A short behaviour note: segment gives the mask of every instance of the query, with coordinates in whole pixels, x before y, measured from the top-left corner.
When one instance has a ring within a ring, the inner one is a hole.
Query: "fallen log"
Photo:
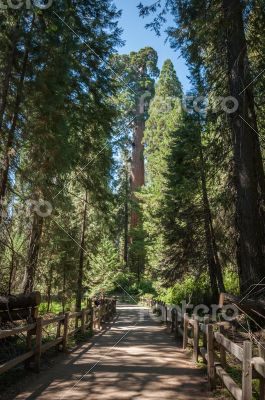
[[[220,298],[220,302],[219,304],[221,308],[225,305],[229,304],[233,304],[237,307],[239,311],[244,313],[254,320],[256,322],[260,323],[265,324],[265,304],[264,300],[247,298],[233,295],[229,293],[221,293]]]
[[[7,322],[17,321],[24,320],[28,320],[35,319],[35,318],[37,315],[38,314],[34,311],[38,309],[36,308],[28,308],[26,309],[22,309],[7,311],[0,311],[0,322],[4,323]]]
[[[41,300],[41,295],[38,291],[27,294],[23,294],[8,296],[0,296],[0,311],[5,311],[17,309],[25,309],[29,308],[36,307],[40,304]]]
[[[14,296],[0,296],[0,321],[2,322],[15,321],[19,320],[35,318],[37,314],[36,313],[39,305],[41,301],[41,294],[38,292],[33,292],[28,294],[21,294]]]

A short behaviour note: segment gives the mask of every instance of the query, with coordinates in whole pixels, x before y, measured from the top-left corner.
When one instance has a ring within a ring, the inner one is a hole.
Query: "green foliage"
[[[240,292],[239,281],[238,273],[234,270],[231,268],[228,267],[224,269],[224,282],[226,290],[229,293],[231,293],[235,295],[239,295]]]
[[[62,307],[61,303],[57,301],[55,302],[53,301],[50,306],[50,312],[54,314],[60,314],[58,313],[62,312]],[[39,306],[39,311],[40,315],[45,315],[47,313],[47,309],[48,305],[47,302],[42,302]],[[67,305],[66,310],[69,309]]]
[[[239,294],[238,274],[235,270],[235,236],[232,146],[228,117],[217,109],[218,97],[227,95],[228,81],[222,10],[218,2],[160,0],[150,7],[140,6],[142,16],[157,10],[159,14],[151,26],[158,32],[164,22],[166,13],[171,11],[176,24],[167,30],[172,46],[180,49],[189,64],[195,94],[208,94],[210,109],[196,117],[181,107],[182,89],[171,60],[165,61],[158,80],[157,53],[150,46],[121,56],[115,52],[121,43],[118,21],[120,14],[111,0],[91,2],[80,0],[73,8],[71,2],[56,1],[51,9],[0,10],[2,25],[0,59],[0,224],[1,294],[15,293],[25,289],[24,283],[30,278],[43,294],[62,299],[61,303],[53,300],[50,311],[54,313],[74,308],[73,300],[77,292],[89,297],[99,293],[128,293],[135,298],[156,296],[167,303],[179,303],[184,299],[193,303],[208,302],[210,285],[207,272],[209,262],[205,235],[203,202],[200,171],[204,171],[211,218],[226,291]],[[260,2],[253,0],[244,11],[250,63],[253,75],[255,102],[261,144],[264,140],[264,80],[260,74],[264,67],[264,13]],[[146,186],[130,196],[130,160],[133,133],[138,122],[145,120],[144,144],[146,167]],[[28,200],[43,199],[51,203],[52,211],[50,218],[39,218],[27,204]],[[137,211],[139,223],[135,229],[128,229],[131,211]],[[145,112],[139,116],[139,98],[148,92]],[[72,25],[70,30],[55,14],[64,15],[65,23]],[[40,305],[41,315],[47,311],[47,302]],[[129,263],[124,250],[126,241],[129,245]],[[205,159],[205,166],[199,158],[200,148]]]
[[[262,213],[263,208],[255,200],[250,207],[250,200],[246,200],[245,211],[238,209],[247,197],[239,191],[241,180],[240,170],[249,171],[255,164],[260,172],[251,173],[247,179],[250,183],[251,198],[264,198],[264,104],[262,100],[265,80],[260,75],[264,69],[264,42],[260,33],[265,27],[264,8],[262,2],[253,0],[249,2],[235,1],[229,18],[236,22],[231,25],[225,11],[232,2],[213,2],[194,0],[162,0],[138,5],[142,17],[155,14],[154,19],[146,25],[159,34],[162,28],[166,30],[172,47],[179,50],[186,60],[190,70],[195,93],[206,98],[209,103],[208,108],[198,114],[203,125],[202,138],[206,169],[207,187],[220,261],[223,267],[228,265],[235,269],[236,263],[241,281],[245,279],[247,287],[254,273],[256,284],[263,276],[260,266],[264,264],[264,258],[259,259],[259,254],[263,254],[260,246],[264,239],[264,231],[263,216],[254,217],[255,213]],[[227,115],[221,107],[219,99],[230,95],[237,98],[240,106],[233,115]],[[245,138],[252,137],[255,142],[248,166],[249,144],[244,145],[244,133],[255,125],[257,118],[257,126]],[[240,116],[244,122],[239,133],[240,140],[235,139],[236,136],[234,122]],[[236,56],[242,54],[242,67],[236,67],[232,74],[228,71],[241,64]],[[238,31],[232,39],[231,35],[231,26],[238,26]],[[249,96],[244,98],[240,95],[248,89]],[[228,278],[228,285],[234,291],[238,289],[230,284]],[[167,21],[167,14],[172,15],[172,21]],[[261,176],[261,184],[256,181],[256,176]],[[251,116],[244,110],[252,108]],[[249,207],[254,218],[249,219]],[[253,232],[247,240],[246,237],[249,231]],[[206,261],[199,260],[200,267]],[[244,156],[242,149],[246,149],[247,154]],[[241,225],[245,214],[246,222]],[[254,133],[258,134],[259,140],[255,138]],[[237,82],[237,86],[233,88],[233,82]],[[244,53],[240,54],[240,49],[244,49]],[[245,101],[251,102],[247,107]],[[249,229],[252,223],[256,226]],[[235,58],[230,60],[233,53]],[[262,165],[260,153],[263,159]],[[194,241],[194,247],[198,244]],[[252,120],[248,121],[249,116]],[[247,41],[246,45],[244,35]]]
[[[27,280],[35,281],[35,287],[44,293],[61,294],[65,298],[73,298],[76,291],[80,258],[80,239],[82,230],[84,191],[89,193],[89,216],[93,222],[88,222],[85,234],[88,244],[84,252],[97,254],[94,238],[99,236],[102,225],[96,221],[103,221],[101,212],[107,215],[112,197],[110,186],[112,162],[112,128],[118,112],[110,100],[117,88],[115,73],[106,67],[120,42],[120,30],[117,24],[119,13],[111,0],[105,0],[91,4],[82,1],[72,7],[71,2],[56,2],[47,11],[32,7],[28,12],[24,6],[20,11],[9,9],[0,12],[4,25],[1,33],[5,43],[0,52],[1,66],[0,72],[1,94],[0,102],[6,109],[0,109],[0,183],[1,187],[0,210],[7,209],[7,217],[1,226],[0,259],[7,267],[2,275],[1,293],[22,291]],[[40,197],[51,203],[53,212],[51,218],[39,218],[24,204],[29,198],[39,201]],[[2,159],[8,159],[5,163],[7,182],[3,192]],[[22,213],[14,212],[16,204],[22,205]],[[56,16],[64,15],[65,23]],[[87,42],[92,50],[87,52]],[[66,28],[67,23],[71,24],[71,29]],[[88,259],[84,269],[89,267]]]
[[[142,279],[139,283],[137,282],[133,283],[135,284],[130,285],[129,289],[130,293],[134,294],[141,297],[141,296],[148,295],[148,296],[152,295],[156,295],[156,291],[153,285],[153,282],[147,279]]]
[[[151,293],[145,293],[140,297],[143,299],[147,300],[151,300],[155,298],[155,294]]]
[[[123,259],[126,266],[133,272],[138,273],[138,280],[144,272],[145,252],[141,210],[139,204],[140,200],[138,191],[141,187],[134,187],[133,176],[137,181],[137,172],[132,172],[138,170],[138,156],[134,159],[134,148],[137,142],[136,154],[139,149],[139,158],[143,157],[141,145],[141,135],[143,134],[144,122],[148,115],[148,104],[154,93],[155,79],[158,75],[159,71],[157,65],[158,57],[156,51],[150,47],[146,47],[136,52],[132,52],[127,55],[115,55],[112,60],[114,68],[120,75],[120,85],[118,88],[118,95],[113,99],[120,112],[119,118],[117,120],[117,128],[121,130],[122,134],[119,138],[120,147],[118,149],[120,156],[119,176],[117,180],[119,184],[117,199],[120,205],[120,209],[119,222],[122,222],[123,226],[119,228],[119,233],[124,236],[120,242],[123,247]],[[138,215],[138,222],[137,226],[130,226],[129,222],[133,214]],[[142,166],[140,174],[144,173]],[[130,183],[129,174],[131,179]]]
[[[144,135],[147,177],[147,184],[142,193],[144,228],[146,234],[147,268],[151,275],[156,279],[160,276],[165,283],[172,284],[182,275],[183,271],[195,270],[202,264],[204,255],[201,250],[201,245],[193,246],[193,242],[201,240],[202,220],[200,216],[200,210],[198,206],[199,186],[200,181],[198,151],[199,133],[195,120],[181,109],[182,90],[171,61],[167,60],[164,64],[155,91],[155,95],[150,107]]]
[[[180,281],[176,283],[171,287],[167,289],[162,289],[159,294],[157,298],[167,304],[171,304],[180,305],[182,301],[193,304],[205,304],[209,303],[210,298],[209,297],[210,286],[209,279],[206,273],[205,273],[200,276],[188,275],[184,276]]]
[[[138,302],[138,298],[146,295],[149,296],[156,296],[157,292],[153,282],[146,278],[142,278],[138,283],[138,278],[136,274],[129,272],[123,271],[116,275],[114,283],[114,288],[112,292],[113,294],[117,294],[130,295]]]
[[[158,77],[159,71],[157,65],[158,57],[156,51],[150,47],[146,47],[136,52],[131,52],[130,54],[113,56],[112,63],[115,69],[120,75],[120,80],[119,95],[117,105],[123,112],[122,113],[123,118],[130,118],[135,117],[141,95],[148,92],[149,93],[148,100],[152,97],[154,90],[154,78]]]

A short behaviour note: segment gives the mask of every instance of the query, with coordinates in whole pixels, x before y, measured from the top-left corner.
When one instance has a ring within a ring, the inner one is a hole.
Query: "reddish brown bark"
[[[129,237],[128,233],[129,217],[129,208],[128,204],[129,200],[129,177],[127,165],[126,164],[125,179],[125,192],[124,211],[124,250],[123,254],[124,262],[126,269],[128,266],[128,253]]]
[[[145,182],[144,159],[143,150],[144,152],[144,147],[142,142],[143,140],[145,126],[145,122],[139,118],[135,124],[133,139],[132,161],[131,166],[131,184],[132,198],[137,204],[137,200],[133,194],[143,186]],[[139,218],[137,211],[133,209],[131,213],[131,228],[135,228],[138,224]]]

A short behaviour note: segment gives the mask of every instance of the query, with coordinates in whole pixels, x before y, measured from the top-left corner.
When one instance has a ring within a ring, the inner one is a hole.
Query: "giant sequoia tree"
[[[130,179],[131,197],[130,228],[130,244],[129,261],[132,271],[136,272],[139,280],[144,268],[144,250],[143,245],[144,241],[141,217],[140,212],[138,195],[137,194],[145,182],[144,152],[143,139],[146,118],[148,110],[148,104],[154,93],[154,78],[158,75],[157,60],[157,54],[152,48],[148,47],[142,49],[138,52],[132,52],[128,55],[114,56],[113,63],[121,74],[120,104],[127,105],[122,120],[124,125],[127,120],[132,121],[130,125],[132,128],[131,175]]]
[[[224,0],[223,5],[226,33],[227,65],[229,89],[229,94],[238,100],[238,107],[235,113],[231,114],[230,121],[232,136],[234,159],[234,166],[236,197],[236,226],[238,234],[237,243],[237,255],[242,291],[246,290],[253,284],[258,284],[264,276],[265,254],[265,211],[264,207],[265,197],[265,180],[260,147],[253,92],[253,78],[250,72],[247,45],[245,35],[243,19],[243,3],[239,0],[228,1]]]
[[[149,7],[140,6],[141,15],[158,12],[151,26],[158,34],[166,20],[166,14],[171,13],[174,18],[173,26],[166,28],[172,48],[180,49],[190,68],[192,89],[188,95],[193,98],[186,108],[181,105],[182,89],[171,61],[165,60],[158,82],[157,53],[151,46],[129,54],[119,55],[115,51],[122,42],[118,21],[120,14],[111,0],[93,1],[56,1],[47,9],[31,7],[1,9],[0,90],[0,258],[1,270],[0,291],[4,294],[19,291],[29,292],[36,288],[47,294],[47,311],[51,309],[53,294],[57,294],[65,311],[69,298],[80,310],[85,295],[132,285],[139,288],[145,278],[152,279],[159,290],[171,290],[177,281],[195,282],[197,277],[203,278],[213,298],[226,288],[239,277],[242,293],[264,278],[264,150],[264,42],[262,34],[265,26],[264,6],[260,0],[245,2],[238,0],[159,0]],[[200,101],[192,101],[199,96],[207,97],[209,105],[204,110]]]

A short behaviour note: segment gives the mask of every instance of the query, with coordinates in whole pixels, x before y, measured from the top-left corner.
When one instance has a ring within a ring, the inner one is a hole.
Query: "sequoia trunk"
[[[235,112],[230,114],[230,121],[232,134],[234,163],[234,174],[236,194],[236,220],[237,242],[237,259],[239,271],[241,291],[246,291],[251,285],[256,284],[265,276],[265,220],[264,209],[265,187],[264,175],[254,103],[252,79],[250,75],[246,40],[244,29],[242,4],[240,0],[222,0],[226,31],[226,40],[228,63],[228,72],[230,95],[238,100],[238,106]]]

